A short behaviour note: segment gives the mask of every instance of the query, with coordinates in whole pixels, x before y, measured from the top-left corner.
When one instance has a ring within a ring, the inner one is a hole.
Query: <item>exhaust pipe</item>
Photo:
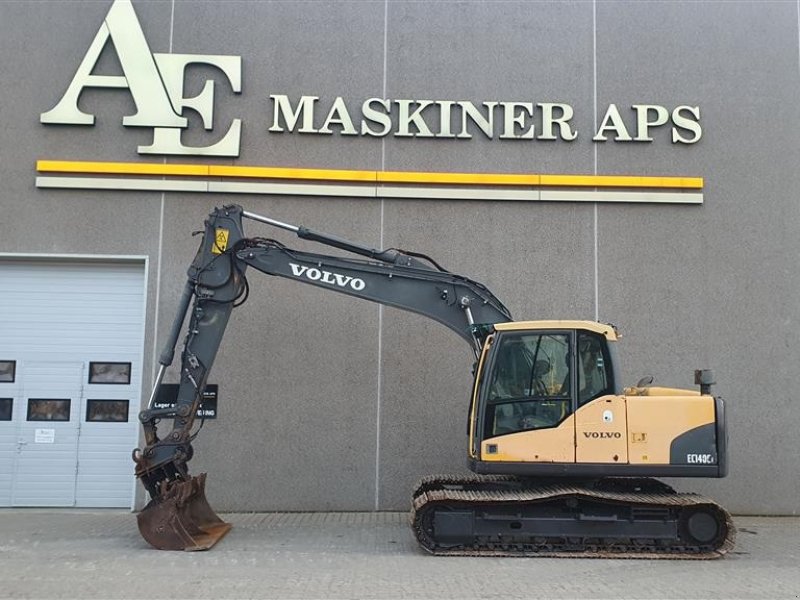
[[[695,384],[700,386],[700,392],[704,395],[711,395],[711,387],[716,383],[714,379],[713,371],[709,369],[699,369],[695,371],[694,376]]]

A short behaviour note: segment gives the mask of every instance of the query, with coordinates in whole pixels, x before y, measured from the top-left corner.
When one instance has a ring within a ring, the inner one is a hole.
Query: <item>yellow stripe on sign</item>
[[[694,189],[702,189],[704,184],[703,177],[589,175],[545,174],[459,173],[431,172],[384,171],[245,166],[102,162],[39,160],[36,165],[39,172],[95,174],[183,176],[255,179],[288,179],[302,181],[331,181],[361,183],[397,184],[462,185],[474,186],[563,187]]]
[[[372,171],[292,168],[272,167],[232,166],[217,166],[211,165],[209,169],[210,176],[246,178],[281,179],[350,181],[376,182],[376,172]]]
[[[418,172],[402,172],[389,171],[385,172],[377,172],[377,180],[382,183],[414,183],[437,184],[449,184],[513,186],[536,186],[540,184],[540,175],[530,174],[498,174],[464,173]]]
[[[581,187],[614,187],[653,188],[679,188],[698,189],[703,187],[703,178],[670,177],[637,176],[565,175],[541,175],[541,185],[546,186]]]
[[[209,165],[146,163],[98,162],[64,161],[38,160],[37,165],[37,171],[44,172],[84,173],[109,174],[171,175],[186,176],[209,176]]]

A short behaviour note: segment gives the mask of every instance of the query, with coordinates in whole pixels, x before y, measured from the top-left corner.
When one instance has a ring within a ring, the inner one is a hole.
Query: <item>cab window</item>
[[[578,336],[578,405],[582,405],[597,397],[613,393],[613,387],[611,379],[610,364],[607,348],[604,338],[598,334],[587,332],[580,332]]]
[[[504,335],[500,340],[489,380],[484,428],[486,437],[528,430],[554,427],[571,413],[570,380],[570,336],[563,333],[522,333]]]

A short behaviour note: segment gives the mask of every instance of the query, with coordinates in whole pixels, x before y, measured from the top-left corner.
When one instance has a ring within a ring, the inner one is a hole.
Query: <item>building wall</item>
[[[728,400],[731,473],[725,481],[679,481],[679,487],[709,493],[738,513],[795,514],[800,510],[800,470],[792,427],[800,421],[792,366],[798,363],[800,220],[798,158],[800,67],[797,2],[314,2],[133,2],[152,52],[242,55],[242,94],[233,94],[221,74],[202,66],[188,73],[187,88],[195,93],[209,76],[216,78],[215,132],[203,132],[195,115],[186,143],[207,144],[235,117],[244,121],[239,158],[139,157],[135,147],[151,143],[152,130],[122,127],[121,117],[136,110],[129,94],[118,90],[86,90],[80,106],[98,116],[94,127],[41,125],[38,116],[59,101],[112,3],[108,2],[0,2],[0,47],[6,57],[0,110],[0,252],[146,255],[151,259],[145,363],[150,366],[168,329],[203,219],[213,206],[237,201],[249,210],[377,246],[408,248],[431,255],[449,269],[486,283],[519,319],[596,318],[619,325],[625,384],[652,373],[661,384],[691,387],[693,368],[714,367],[720,394]],[[205,423],[191,468],[210,473],[208,495],[218,510],[344,510],[405,509],[413,482],[424,474],[465,470],[465,427],[472,359],[467,347],[447,330],[423,318],[253,273],[251,299],[235,313],[210,380],[220,385],[219,419]],[[667,175],[704,177],[704,203],[700,206],[374,199],[141,192],[47,190],[35,187],[36,159],[172,162],[410,171]],[[337,96],[356,107],[369,97],[570,103],[575,110],[576,141],[447,140],[272,134],[270,94]],[[704,137],[694,145],[671,144],[668,127],[658,130],[652,143],[591,142],[592,133],[608,104],[617,103],[631,124],[631,104],[699,105]],[[278,238],[302,249],[309,245],[248,223],[248,233]],[[105,51],[98,68],[104,73],[120,72],[114,53]]]

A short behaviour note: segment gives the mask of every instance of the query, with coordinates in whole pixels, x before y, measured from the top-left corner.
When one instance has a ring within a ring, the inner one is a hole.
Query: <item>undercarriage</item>
[[[679,494],[669,486],[657,480],[645,478],[608,478],[591,481],[576,481],[528,479],[502,476],[433,476],[421,480],[413,496],[412,525],[419,543],[428,552],[438,555],[459,555],[700,559],[720,558],[734,546],[735,529],[730,515],[714,501],[695,494]]]

